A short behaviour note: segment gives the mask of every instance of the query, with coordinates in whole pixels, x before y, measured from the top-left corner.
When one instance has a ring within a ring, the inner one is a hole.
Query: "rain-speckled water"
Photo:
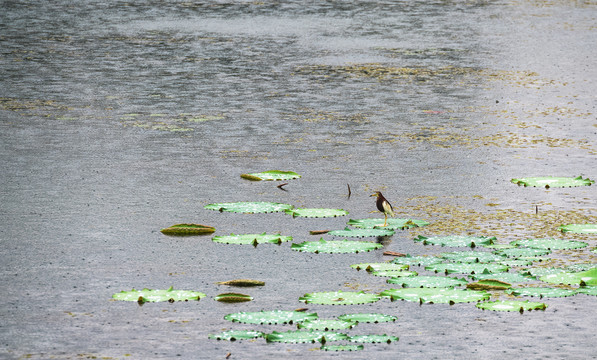
[[[333,236],[309,236],[309,230],[343,229],[347,220],[379,216],[369,195],[379,189],[394,204],[400,217],[420,218],[432,222],[428,228],[401,231],[382,241],[385,250],[421,255],[464,249],[429,247],[413,241],[415,235],[495,235],[500,243],[547,233],[568,220],[594,221],[597,216],[594,186],[564,189],[521,188],[509,182],[511,178],[544,175],[597,177],[596,65],[596,4],[593,0],[411,1],[3,1],[0,17],[0,249],[2,300],[0,307],[0,357],[48,359],[108,358],[123,359],[276,359],[280,358],[419,359],[586,359],[595,357],[596,297],[581,295],[565,298],[528,299],[547,303],[546,311],[518,313],[482,311],[469,303],[449,305],[382,300],[370,305],[339,306],[303,304],[297,299],[306,293],[333,290],[377,292],[393,287],[382,278],[349,268],[350,264],[391,260],[381,251],[342,255],[306,254],[291,250],[290,244],[249,246],[215,244],[210,237],[167,237],[158,230],[176,223],[191,222],[216,226],[216,234],[277,232],[294,237],[294,243]],[[352,312],[376,312],[398,316],[393,324],[359,324],[350,334],[393,334],[401,339],[391,344],[365,344],[363,351],[335,353],[319,351],[319,344],[275,344],[263,340],[227,342],[208,339],[208,335],[231,329],[254,329],[266,332],[292,330],[292,325],[244,325],[223,320],[225,315],[237,311],[290,310],[306,306],[324,319]],[[275,201],[302,207],[344,208],[350,216],[327,219],[300,219],[280,213],[258,215],[223,213],[202,209],[208,202]],[[170,288],[202,291],[209,296],[197,302],[135,304],[110,300],[114,293],[133,288]],[[214,301],[213,296],[232,290],[215,282],[247,277],[267,282],[263,288],[239,289],[255,298],[252,302],[231,304]],[[560,235],[589,243],[584,250],[554,252],[555,264],[596,263],[594,236]],[[277,182],[242,181],[239,174],[273,169],[292,170],[303,175],[280,190]],[[535,215],[556,219],[543,230],[532,229]],[[508,297],[495,291],[491,299]]]

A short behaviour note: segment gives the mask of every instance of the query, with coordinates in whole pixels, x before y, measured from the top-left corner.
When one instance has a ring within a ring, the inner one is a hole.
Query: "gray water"
[[[472,304],[428,305],[383,300],[371,305],[339,306],[307,305],[324,319],[351,312],[378,312],[399,316],[392,324],[360,324],[350,332],[398,335],[398,343],[366,345],[362,352],[330,353],[317,350],[317,344],[269,344],[262,340],[229,342],[208,339],[208,335],[231,329],[292,330],[291,325],[257,326],[229,323],[223,315],[237,311],[290,310],[306,306],[297,299],[308,292],[343,290],[378,292],[391,287],[382,279],[349,268],[350,264],[391,260],[380,251],[343,255],[307,254],[292,251],[289,244],[252,247],[212,243],[210,236],[178,238],[164,236],[159,230],[175,223],[192,222],[216,226],[216,234],[277,232],[294,237],[294,242],[320,239],[308,231],[344,228],[347,220],[377,216],[370,193],[381,189],[403,217],[421,218],[432,223],[428,228],[403,231],[383,241],[385,250],[421,255],[454,250],[424,246],[411,240],[416,235],[492,234],[502,243],[537,234],[527,223],[536,209],[559,222],[543,223],[546,235],[566,220],[596,221],[595,187],[544,190],[519,188],[509,182],[511,178],[543,175],[596,177],[597,159],[595,1],[317,1],[203,1],[199,2],[3,1],[0,19],[0,171],[1,257],[0,355],[4,358],[92,358],[139,359],[156,358],[233,359],[318,358],[435,359],[462,358],[585,359],[595,356],[595,297],[547,298],[548,310],[521,314],[481,311]],[[300,207],[344,208],[351,213],[347,218],[295,219],[283,214],[227,214],[202,209],[208,203],[230,201],[277,201]],[[112,294],[133,288],[170,288],[204,291],[208,296],[198,302],[136,304],[111,301]],[[265,280],[266,287],[244,290],[256,300],[239,304],[218,303],[213,296],[232,290],[214,283],[237,278]],[[273,169],[292,170],[303,175],[280,190],[277,182],[247,182],[239,174]],[[568,234],[562,237],[586,241],[591,246],[575,252],[555,252],[561,263],[596,262],[594,237]],[[512,213],[507,221],[474,222],[494,216],[499,210]]]

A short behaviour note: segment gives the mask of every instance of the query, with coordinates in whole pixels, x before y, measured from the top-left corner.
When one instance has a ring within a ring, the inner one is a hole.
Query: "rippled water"
[[[348,268],[353,263],[389,260],[379,252],[347,255],[310,255],[291,251],[289,245],[249,247],[215,244],[208,238],[168,238],[157,231],[173,223],[194,222],[216,226],[217,234],[276,232],[294,236],[296,242],[315,239],[308,230],[343,229],[348,218],[296,220],[281,214],[253,215],[218,213],[202,209],[206,203],[232,201],[278,201],[301,207],[338,207],[350,211],[350,218],[371,217],[374,206],[369,193],[381,189],[404,217],[423,218],[433,223],[428,229],[401,232],[384,241],[385,249],[419,255],[445,251],[412,242],[414,235],[493,234],[502,242],[554,232],[531,227],[535,206],[557,225],[572,218],[595,222],[595,187],[567,189],[522,189],[508,182],[513,177],[546,175],[595,177],[597,146],[595,107],[595,2],[588,1],[327,1],[83,2],[61,1],[46,2],[4,1],[0,18],[0,68],[1,250],[3,295],[0,354],[8,358],[74,358],[90,356],[118,358],[226,358],[333,357],[362,358],[586,358],[594,354],[595,297],[583,296],[546,300],[548,310],[523,314],[484,312],[470,304],[428,305],[383,301],[375,304],[343,307],[308,306],[325,318],[358,311],[394,314],[399,318],[394,324],[359,325],[353,333],[387,333],[400,337],[399,343],[366,345],[364,352],[335,354],[316,351],[317,345],[267,344],[263,341],[219,342],[206,337],[223,330],[253,328],[222,320],[228,312],[299,308],[298,298],[307,292],[355,289],[376,292],[389,288],[384,280]],[[209,296],[197,303],[138,305],[109,301],[113,293],[134,288],[169,288],[204,291]],[[264,288],[247,290],[256,300],[235,305],[213,302],[214,295],[228,291],[214,282],[245,277],[267,281]],[[277,183],[241,181],[238,174],[280,168],[304,175],[279,191]],[[561,263],[595,262],[593,237],[579,237],[592,245],[577,254],[558,253]],[[292,326],[258,327],[261,331],[290,330]]]

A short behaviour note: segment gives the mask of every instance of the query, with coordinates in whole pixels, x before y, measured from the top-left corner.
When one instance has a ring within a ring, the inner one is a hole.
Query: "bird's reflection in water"
[[[376,237],[376,242],[383,245],[385,247],[387,247],[392,241],[392,236],[380,236]]]

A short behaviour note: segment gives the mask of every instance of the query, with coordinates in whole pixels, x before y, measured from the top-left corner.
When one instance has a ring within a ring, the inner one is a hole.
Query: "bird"
[[[392,205],[385,198],[382,194],[381,192],[377,191],[373,194],[369,196],[373,197],[371,196],[377,196],[376,206],[379,211],[383,212],[385,217],[383,227],[387,226],[387,219],[388,215],[393,216],[391,217],[395,216]]]

